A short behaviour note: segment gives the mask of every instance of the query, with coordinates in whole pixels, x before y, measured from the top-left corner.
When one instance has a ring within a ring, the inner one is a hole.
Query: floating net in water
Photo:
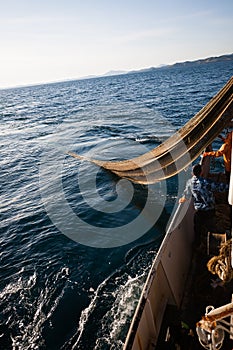
[[[87,160],[114,173],[121,178],[125,178],[135,183],[144,184],[151,184],[157,182],[175,175],[185,168],[196,159],[209,144],[218,136],[221,131],[229,125],[233,116],[233,76],[220,91],[191,119],[179,130],[173,135],[160,145],[152,150],[142,155],[128,160],[118,161],[106,161],[90,158],[70,152],[68,153],[74,157],[83,160]]]

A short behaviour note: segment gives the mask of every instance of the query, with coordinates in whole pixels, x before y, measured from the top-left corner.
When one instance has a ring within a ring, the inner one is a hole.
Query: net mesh
[[[70,156],[83,160],[87,160],[114,173],[120,177],[128,179],[133,182],[143,184],[149,184],[157,182],[175,175],[184,169],[198,157],[202,152],[219,134],[223,129],[229,126],[233,115],[233,77],[232,77],[226,84],[205,106],[178,131],[157,147],[137,157],[128,160],[114,161],[107,161],[89,158],[69,151]]]

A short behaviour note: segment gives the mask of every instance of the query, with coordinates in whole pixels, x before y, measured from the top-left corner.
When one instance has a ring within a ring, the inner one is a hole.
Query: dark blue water
[[[102,159],[127,159],[155,147],[181,127],[211,99],[233,74],[233,67],[227,61],[194,67],[168,68],[151,72],[4,90],[0,90],[0,144],[1,148],[0,171],[1,214],[0,231],[0,349],[121,349],[134,310],[152,261],[161,242],[169,216],[174,208],[179,191],[179,180],[175,178],[151,187],[119,183],[117,177],[86,162],[82,162],[67,155],[68,150]],[[153,211],[147,215],[142,214],[149,197]]]

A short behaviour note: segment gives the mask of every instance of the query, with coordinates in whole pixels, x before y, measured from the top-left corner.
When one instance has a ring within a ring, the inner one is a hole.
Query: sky
[[[101,75],[111,70],[124,71],[135,70],[179,62],[233,53],[233,0],[177,0],[79,0],[0,0],[0,88],[35,84],[81,78],[90,75]]]

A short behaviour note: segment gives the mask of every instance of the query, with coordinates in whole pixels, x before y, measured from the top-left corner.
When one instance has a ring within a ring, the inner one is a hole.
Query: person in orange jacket
[[[225,168],[225,172],[227,179],[228,183],[230,179],[231,164],[231,160],[232,142],[232,132],[229,132],[224,140],[224,144],[220,147],[220,149],[216,151],[204,152],[202,155],[203,157],[208,156],[220,157],[223,156],[223,159]]]

